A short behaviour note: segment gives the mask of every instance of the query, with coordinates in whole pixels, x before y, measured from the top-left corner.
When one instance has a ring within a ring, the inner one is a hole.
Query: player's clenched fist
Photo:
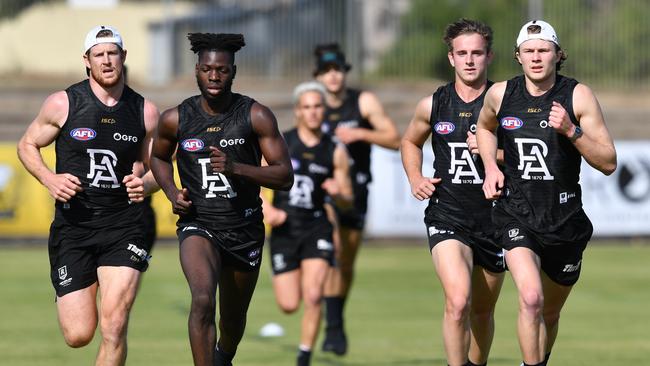
[[[414,197],[421,201],[431,197],[435,189],[435,185],[441,182],[441,178],[433,178],[421,176],[421,177],[414,179],[411,183],[411,191]]]
[[[553,102],[549,116],[549,125],[553,128],[559,133],[563,135],[568,136],[572,131],[575,127],[570,118],[568,113],[564,107],[559,103],[553,100]]]
[[[189,214],[191,209],[192,201],[189,200],[189,192],[187,188],[183,188],[182,190],[178,190],[175,199],[171,200],[172,204],[173,213],[181,215]]]
[[[467,133],[466,143],[471,154],[479,154],[478,146],[476,136],[475,134],[469,131]]]
[[[142,179],[133,174],[131,174],[124,177],[122,182],[125,184],[127,193],[130,201],[133,202],[142,202],[144,199],[144,184]]]
[[[222,173],[227,175],[232,173],[232,160],[229,159],[226,153],[213,146],[210,146],[210,162],[212,169],[213,173]]]
[[[68,201],[79,192],[83,191],[80,180],[76,176],[66,173],[61,174],[53,174],[45,181],[43,183],[47,188],[51,196],[58,201],[62,202],[66,202]]]
[[[501,195],[503,190],[504,182],[504,176],[502,172],[498,169],[486,169],[484,182],[483,187],[484,194],[486,199],[491,200],[498,199]]]

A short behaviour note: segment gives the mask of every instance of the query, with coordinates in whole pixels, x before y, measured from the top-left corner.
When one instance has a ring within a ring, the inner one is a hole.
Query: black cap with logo
[[[316,49],[316,67],[313,73],[315,77],[316,76],[324,71],[328,70],[330,67],[334,67],[338,69],[346,72],[351,69],[351,65],[346,62],[345,56],[342,51],[338,47],[338,45],[329,45],[327,46],[318,46]]]

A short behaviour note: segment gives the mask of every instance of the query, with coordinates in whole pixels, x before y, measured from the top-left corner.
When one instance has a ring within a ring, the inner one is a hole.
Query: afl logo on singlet
[[[523,125],[523,121],[520,119],[516,117],[505,117],[501,119],[500,123],[503,128],[507,130],[513,130],[521,128]]]
[[[74,129],[70,132],[70,136],[75,139],[81,141],[86,141],[94,139],[96,137],[96,133],[95,130],[88,128],[77,128],[75,129]]]
[[[198,139],[186,139],[181,142],[181,147],[185,150],[191,152],[199,151],[200,150],[204,147],[204,143],[202,140]]]
[[[442,121],[435,124],[434,128],[437,134],[446,135],[451,133],[455,130],[455,126],[453,123],[449,122]]]

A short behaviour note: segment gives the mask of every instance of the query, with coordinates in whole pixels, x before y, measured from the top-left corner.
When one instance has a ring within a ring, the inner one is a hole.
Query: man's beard
[[[94,80],[102,87],[107,89],[116,86],[120,81],[122,77],[122,72],[120,71],[115,70],[115,73],[118,74],[118,77],[113,79],[108,79],[103,76],[101,70],[95,70],[91,69],[91,74]]]

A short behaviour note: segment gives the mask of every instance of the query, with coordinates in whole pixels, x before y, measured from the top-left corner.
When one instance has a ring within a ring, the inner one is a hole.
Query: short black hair
[[[204,51],[225,51],[229,52],[233,55],[243,47],[245,46],[244,36],[241,34],[235,34],[221,33],[217,34],[213,33],[188,33],[187,37],[191,45],[191,49],[196,55]]]
[[[445,30],[443,39],[448,48],[449,52],[453,51],[453,47],[452,43],[454,39],[463,34],[474,33],[478,34],[483,37],[487,44],[487,52],[491,51],[493,39],[493,31],[489,26],[479,21],[465,18],[462,18],[457,21],[448,25]]]

